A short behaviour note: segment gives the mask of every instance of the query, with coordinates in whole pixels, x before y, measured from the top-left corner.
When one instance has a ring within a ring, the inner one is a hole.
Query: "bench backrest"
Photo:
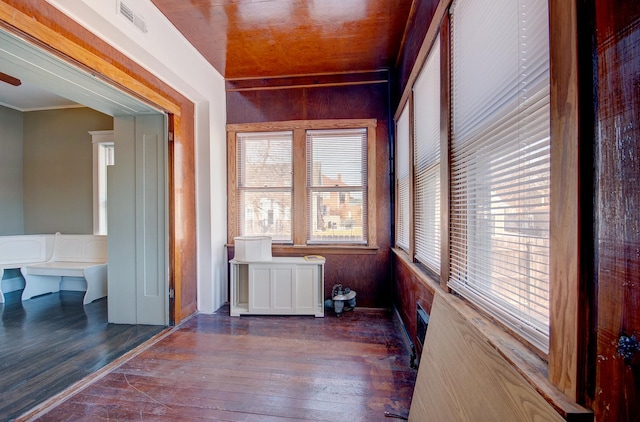
[[[77,262],[89,262],[106,263],[108,255],[107,240],[107,235],[64,235],[56,232],[54,244],[53,255],[50,261]]]
[[[12,236],[0,236],[0,266],[41,262],[45,262],[49,259],[52,252],[53,244],[53,235],[14,235]]]

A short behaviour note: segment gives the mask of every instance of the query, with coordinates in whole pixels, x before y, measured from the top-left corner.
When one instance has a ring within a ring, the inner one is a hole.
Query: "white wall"
[[[198,241],[198,309],[202,312],[211,313],[224,303],[227,295],[226,270],[226,259],[224,255],[224,245],[226,241],[226,144],[225,127],[226,119],[224,79],[184,38],[149,0],[138,0],[127,2],[144,19],[149,32],[144,33],[117,13],[117,0],[46,0],[52,5],[128,56],[195,103],[195,120],[196,186]]]

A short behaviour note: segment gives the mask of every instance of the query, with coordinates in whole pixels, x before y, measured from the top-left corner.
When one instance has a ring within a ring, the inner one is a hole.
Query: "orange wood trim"
[[[367,208],[367,230],[368,246],[377,246],[377,226],[376,222],[377,216],[377,185],[376,181],[377,177],[377,164],[378,158],[376,154],[376,125],[375,121],[368,125],[367,138],[368,145],[367,156],[367,195],[368,201]]]
[[[293,204],[307,204],[307,206],[299,207],[292,206],[293,214],[293,241],[294,245],[306,245],[308,227],[307,222],[308,207],[307,200],[307,167],[306,134],[304,129],[298,128],[294,130],[293,139],[293,191],[292,196]]]
[[[579,311],[580,296],[579,275],[579,244],[578,227],[580,214],[578,207],[579,203],[578,154],[579,150],[578,107],[577,8],[575,2],[549,2],[550,20],[551,106],[551,184],[550,207],[550,312],[551,327],[549,345],[549,380],[573,400],[578,398],[580,382],[578,371],[583,354],[580,349],[578,336],[581,318]]]
[[[440,150],[440,265],[440,285],[444,290],[449,291],[447,284],[449,278],[450,246],[449,230],[450,226],[450,185],[451,163],[450,142],[451,136],[451,94],[450,29],[450,15],[445,13],[440,26]]]
[[[233,243],[235,237],[239,235],[238,230],[238,225],[239,223],[237,217],[238,207],[237,186],[238,181],[237,170],[236,149],[237,145],[236,138],[236,132],[227,132],[227,198],[228,238],[227,240],[229,244]]]
[[[173,270],[175,290],[175,310],[174,321],[176,325],[185,318],[197,311],[197,243],[196,220],[195,180],[194,111],[193,103],[186,100],[181,106],[182,116],[174,116],[174,168],[169,170],[173,175],[174,183],[172,193],[174,199],[173,204],[175,211],[173,219],[169,224],[174,226],[174,237],[169,239],[170,244],[173,248],[174,254],[170,259],[175,265]]]
[[[175,203],[175,179],[174,172],[171,170],[175,168],[175,119],[173,115],[169,113],[168,118],[168,166],[169,170],[168,179],[168,204],[169,222],[168,226],[169,234],[169,239],[175,239],[175,225],[171,223],[175,221],[176,210]],[[177,294],[180,289],[176,289],[176,276],[175,271],[176,267],[175,256],[176,254],[174,242],[169,242],[169,288],[174,290],[174,297],[169,299],[169,321],[171,325],[175,325],[176,311],[176,304],[180,302],[180,298]]]

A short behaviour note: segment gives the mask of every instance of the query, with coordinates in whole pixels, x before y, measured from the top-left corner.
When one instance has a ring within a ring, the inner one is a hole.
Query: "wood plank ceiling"
[[[393,67],[402,43],[413,0],[192,0],[186,1],[164,0],[151,0],[156,6],[215,68],[228,80],[326,74],[336,74],[378,72]]]

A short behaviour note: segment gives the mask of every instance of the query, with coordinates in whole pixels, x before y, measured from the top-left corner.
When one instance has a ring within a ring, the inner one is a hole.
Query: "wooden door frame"
[[[194,104],[185,97],[154,75],[48,3],[37,0],[0,0],[0,28],[37,46],[74,66],[85,69],[116,88],[128,93],[144,102],[163,110],[168,114],[169,128],[169,284],[174,293],[170,305],[170,324],[177,324],[197,310],[197,289],[196,234]]]

